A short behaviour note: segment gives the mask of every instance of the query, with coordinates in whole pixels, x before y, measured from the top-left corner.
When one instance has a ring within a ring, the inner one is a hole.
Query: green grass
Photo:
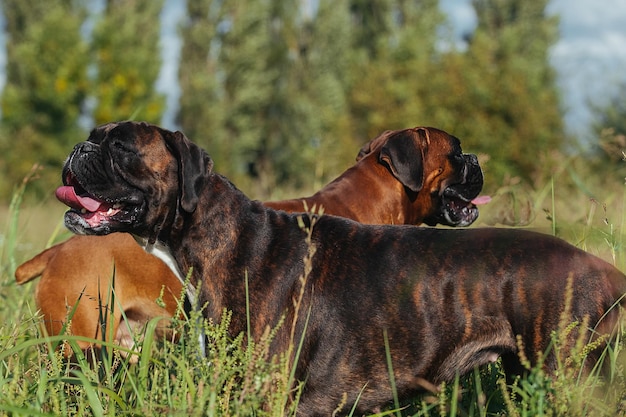
[[[295,340],[290,350],[279,357],[269,359],[267,354],[273,333],[269,331],[262,339],[249,344],[245,334],[232,338],[227,334],[230,316],[227,311],[219,324],[201,320],[201,312],[192,312],[189,317],[172,321],[180,338],[178,342],[159,340],[155,332],[156,320],[148,324],[137,364],[130,363],[113,350],[110,343],[99,341],[105,347],[99,357],[78,355],[76,364],[68,364],[54,347],[63,339],[74,345],[78,337],[69,335],[49,337],[40,332],[33,299],[34,282],[17,287],[13,275],[16,265],[66,234],[59,228],[62,210],[22,207],[22,194],[26,181],[16,192],[13,202],[4,215],[6,223],[0,248],[0,416],[111,416],[115,415],[226,416],[272,416],[295,415],[299,386],[293,387],[293,371],[287,358],[298,355],[299,342]],[[529,369],[529,376],[507,384],[498,363],[486,366],[439,387],[425,385],[425,393],[406,403],[391,399],[390,408],[381,415],[412,416],[613,416],[626,412],[626,363],[621,330],[617,343],[605,350],[603,358],[608,370],[606,377],[597,370],[588,379],[579,373],[579,363],[589,347],[583,339],[572,354],[559,355],[561,366],[554,378],[548,378],[539,368]],[[546,212],[538,211],[532,226],[552,231],[573,243],[612,262],[624,271],[624,219],[623,212],[624,192],[605,206],[585,197],[567,201],[558,200],[559,188],[551,183],[530,195],[537,207],[550,207]],[[559,340],[567,333],[584,324],[563,323],[563,328],[554,334],[553,347],[559,354]],[[198,335],[205,333],[209,341],[206,357],[199,356]],[[393,363],[387,363],[392,376]],[[577,210],[573,215],[569,210],[572,206]]]

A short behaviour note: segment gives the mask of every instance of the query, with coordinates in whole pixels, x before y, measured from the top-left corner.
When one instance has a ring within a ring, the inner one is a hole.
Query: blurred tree
[[[626,100],[623,98],[626,97],[626,83],[616,86],[615,91],[609,99],[607,103],[603,105],[594,105],[592,108],[594,115],[594,121],[592,125],[594,132],[599,133],[608,128],[613,129],[616,134],[626,134]]]
[[[179,74],[182,90],[181,107],[178,120],[184,132],[208,149],[215,161],[216,169],[224,173],[243,188],[254,188],[254,197],[270,197],[277,185],[296,187],[314,183],[313,178],[321,179],[338,158],[332,158],[325,164],[320,161],[320,150],[342,133],[335,131],[343,124],[343,138],[347,138],[346,75],[350,68],[343,59],[350,42],[348,38],[349,16],[339,5],[330,6],[327,0],[318,3],[319,13],[307,14],[298,4],[276,0],[252,0],[245,3],[229,0],[218,3],[208,1],[188,3],[188,17],[181,29],[184,44]]]
[[[499,183],[506,176],[517,176],[532,181],[539,172],[549,173],[541,163],[549,158],[549,153],[563,148],[565,138],[555,72],[549,63],[548,51],[558,38],[558,18],[547,16],[545,10],[548,0],[527,1],[521,0],[472,0],[478,17],[478,27],[469,40],[468,50],[460,56],[453,51],[445,58],[441,67],[445,74],[443,78],[435,78],[437,90],[449,91],[439,95],[437,104],[447,110],[447,114],[439,113],[450,130],[462,138],[464,147],[489,155],[488,174],[490,181]]]
[[[255,187],[254,196],[268,197],[276,188],[318,187],[352,161],[359,145],[385,130],[426,124],[440,127],[460,137],[465,149],[490,155],[488,179],[499,182],[505,175],[518,175],[531,180],[544,154],[562,147],[564,139],[554,72],[548,64],[547,51],[556,39],[556,19],[545,17],[546,0],[473,0],[480,23],[464,51],[442,48],[440,40],[442,19],[437,0],[322,0],[308,3],[273,0],[200,0],[187,2],[188,17],[181,27],[183,46],[179,75],[182,91],[180,112],[176,120],[188,136],[210,150],[218,169],[244,188]],[[90,61],[79,32],[86,13],[72,0],[54,0],[44,5],[35,1],[1,0],[7,18],[9,62],[7,84],[2,97],[3,118],[0,151],[23,147],[60,165],[70,143],[75,143],[77,122],[89,85],[95,107],[93,117],[96,123],[129,118],[160,122],[165,99],[154,90],[161,63],[159,44],[160,12],[164,1],[108,0],[102,17],[96,22],[92,42],[95,58]],[[2,172],[24,172],[31,167],[26,159],[11,156],[0,162]],[[9,144],[8,138],[24,138],[19,145]],[[87,82],[87,68],[92,71],[91,84]]]
[[[431,79],[439,70],[437,62],[437,47],[438,28],[445,20],[438,7],[438,0],[423,0],[413,1],[398,0],[381,3],[378,10],[374,4],[370,5],[369,12],[387,18],[365,19],[363,21],[373,20],[377,22],[388,21],[387,25],[378,24],[378,31],[362,28],[360,32],[376,34],[367,45],[363,39],[356,44],[355,48],[364,48],[369,58],[361,65],[365,67],[360,78],[353,86],[351,106],[352,116],[355,120],[355,135],[365,141],[388,129],[397,129],[429,124],[437,121],[428,118],[428,113],[425,108],[425,100],[434,93],[431,89]],[[355,19],[358,23],[363,19]]]
[[[626,160],[626,101],[624,98],[626,94],[626,84],[617,85],[616,91],[606,104],[593,106],[594,121],[592,124],[592,131],[597,139],[593,144],[595,153],[600,156],[601,161],[612,161],[611,167],[615,167],[615,162],[620,168],[624,168],[624,160]]]
[[[354,35],[354,47],[359,50],[365,53],[368,58],[376,59],[379,53],[387,49],[389,45],[386,41],[395,23],[393,17],[395,0],[350,0],[350,9],[352,20]]]
[[[224,110],[221,100],[223,95],[220,90],[218,74],[218,56],[220,49],[218,30],[225,22],[224,2],[217,2],[213,0],[199,0],[186,2],[187,11],[186,17],[180,27],[180,32],[183,42],[179,67],[178,78],[181,90],[180,107],[177,116],[177,122],[188,137],[207,149],[216,161],[224,160],[226,156],[221,148],[220,144],[227,142],[222,126],[224,115]]]
[[[229,0],[222,2],[196,2],[188,5],[188,17],[181,30],[184,39],[183,56],[179,72],[183,92],[178,120],[185,132],[207,148],[215,160],[216,169],[224,173],[243,188],[254,188],[254,197],[269,197],[277,185],[298,187],[312,182],[311,177],[321,180],[334,163],[324,164],[324,149],[330,152],[328,141],[339,137],[348,139],[345,85],[350,66],[345,58],[350,47],[348,3],[344,1],[332,5],[326,0],[318,3],[318,12],[308,15],[298,4],[276,0],[251,0],[244,3]],[[335,131],[344,125],[343,133]]]
[[[92,47],[95,52],[96,74],[92,90],[97,103],[93,114],[96,124],[119,120],[134,119],[157,123],[161,121],[165,103],[164,96],[155,90],[155,83],[158,77],[162,62],[159,45],[160,31],[160,16],[163,0],[148,1],[140,0],[107,0],[104,14],[94,29]]]
[[[286,129],[285,145],[279,157],[280,163],[289,168],[283,171],[282,182],[294,187],[306,185],[310,191],[318,189],[345,169],[353,162],[362,141],[351,134],[349,92],[355,76],[354,68],[356,59],[353,53],[353,36],[349,0],[320,0],[312,13],[302,15],[298,29],[297,45],[294,54],[296,58],[289,78],[288,95],[290,102],[290,112],[285,119]]]
[[[48,2],[17,0],[2,0],[1,4],[7,26],[7,81],[1,97],[2,117],[0,125],[0,151],[4,157],[0,161],[0,171],[4,180],[0,183],[0,196],[7,197],[14,187],[31,168],[36,161],[45,167],[41,179],[33,184],[30,189],[41,195],[50,195],[54,185],[58,183],[60,168],[69,150],[83,134],[78,127],[78,121],[88,88],[87,75],[88,58],[86,45],[80,34],[80,28],[86,16],[85,9],[72,0],[52,0]]]
[[[253,179],[257,193],[261,196],[269,195],[276,184],[278,174],[274,156],[284,144],[285,134],[283,121],[289,109],[286,88],[293,61],[289,54],[295,43],[294,26],[299,3],[276,0],[251,0],[244,3],[235,0],[229,1],[227,27],[220,39],[220,69],[219,76],[223,78],[223,94],[222,103],[225,107],[224,127],[230,149],[228,166],[235,177],[245,175]]]

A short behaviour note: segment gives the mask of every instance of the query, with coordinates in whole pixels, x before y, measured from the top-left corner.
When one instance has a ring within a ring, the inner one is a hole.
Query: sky
[[[613,97],[617,86],[626,83],[626,0],[550,0],[547,13],[560,16],[560,39],[550,50],[550,60],[558,75],[558,83],[564,97],[563,103],[565,107],[565,123],[568,130],[583,139],[590,139],[589,123],[593,122],[589,104],[599,105],[606,104],[608,98]],[[459,35],[475,27],[476,19],[470,0],[440,0],[440,6],[448,15],[451,22]]]
[[[593,118],[588,104],[603,105],[609,97],[614,97],[617,85],[626,84],[626,0],[551,0],[548,6],[548,13],[560,15],[560,38],[550,51],[550,60],[557,72],[559,86],[563,91],[565,111],[565,122],[568,130],[583,139],[590,138],[589,125]],[[182,0],[165,0],[165,5],[162,15],[163,24],[161,37],[164,59],[164,63],[157,84],[158,89],[166,94],[168,102],[168,109],[162,123],[165,128],[175,128],[174,117],[180,92],[177,85],[177,65],[181,43],[177,35],[176,25],[183,17],[184,9]],[[476,17],[471,6],[471,0],[440,0],[440,6],[447,15],[455,31],[459,36],[475,27]],[[6,64],[5,35],[0,32],[0,90],[3,86],[5,81],[4,69]],[[0,27],[4,26],[3,18],[0,14]]]

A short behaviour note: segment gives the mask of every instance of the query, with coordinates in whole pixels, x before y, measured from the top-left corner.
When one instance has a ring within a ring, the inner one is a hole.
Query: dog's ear
[[[197,145],[193,143],[182,133],[178,131],[176,132],[167,132],[164,136],[168,147],[178,161],[179,198],[180,206],[185,212],[192,213],[196,208],[201,190],[205,187],[207,179],[213,167],[213,162],[207,153]]]
[[[382,133],[375,138],[369,141],[369,142],[362,146],[357,155],[356,160],[357,162],[369,154],[375,149],[391,135],[396,132],[391,130],[387,130]]]
[[[379,161],[388,166],[393,176],[405,186],[409,189],[415,192],[419,192],[422,188],[424,179],[423,166],[423,155],[429,141],[428,134],[425,129],[413,129],[400,132],[390,138],[382,148],[379,157]]]

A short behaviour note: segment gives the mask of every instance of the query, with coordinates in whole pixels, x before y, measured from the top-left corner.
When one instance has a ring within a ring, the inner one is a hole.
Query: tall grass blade
[[[395,380],[395,376],[393,368],[388,336],[386,327],[383,330],[383,334],[385,349],[386,358],[389,376],[394,403],[396,410],[400,410],[400,407]],[[397,416],[401,417],[400,411],[397,411]]]
[[[92,384],[85,375],[80,370],[75,370],[73,373],[80,382],[80,387],[84,390],[85,394],[89,400],[89,405],[95,417],[104,417],[105,415],[104,409],[102,406],[100,397],[97,391]]]
[[[247,334],[247,338],[248,342],[252,341],[251,328],[250,313],[250,309],[249,286],[249,282],[248,271],[247,268],[244,272],[245,295],[246,307],[246,312]]]
[[[7,275],[14,276],[15,271],[17,266],[15,258],[15,251],[17,243],[18,229],[20,208],[22,203],[27,184],[35,178],[37,174],[41,169],[41,165],[35,164],[24,178],[12,195],[9,207],[9,215],[7,220],[6,231],[2,248],[2,253],[0,258],[3,268],[8,268]]]

